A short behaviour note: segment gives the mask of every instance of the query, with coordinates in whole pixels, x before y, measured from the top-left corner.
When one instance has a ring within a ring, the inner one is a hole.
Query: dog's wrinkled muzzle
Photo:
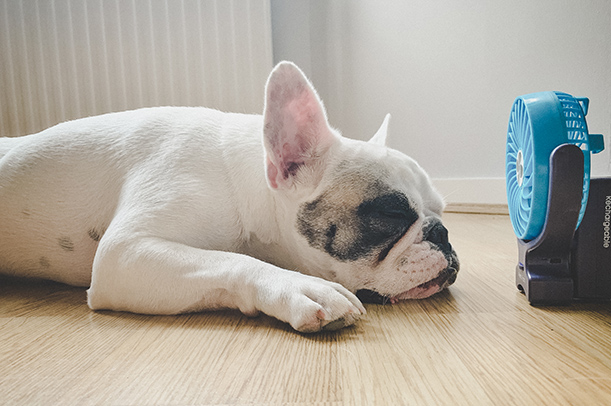
[[[393,304],[402,300],[413,299],[423,299],[431,296],[441,291],[451,285],[456,281],[458,270],[454,268],[446,268],[435,278],[407,291],[392,297],[386,296],[372,290],[366,289],[361,289],[356,292],[356,296],[364,303],[379,304]]]
[[[417,223],[396,242],[390,249],[382,266],[393,267],[399,264],[399,271],[404,264],[410,265],[413,260],[421,267],[417,271],[422,274],[430,273],[429,279],[420,278],[419,284],[399,293],[381,293],[373,289],[357,289],[356,296],[364,303],[384,304],[391,303],[396,303],[402,300],[427,298],[441,291],[455,282],[460,267],[458,258],[449,241],[448,232],[439,218],[431,216],[424,219]],[[435,269],[443,269],[436,274],[433,273]]]

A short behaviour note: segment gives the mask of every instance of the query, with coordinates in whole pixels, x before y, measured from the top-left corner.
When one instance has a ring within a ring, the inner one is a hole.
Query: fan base
[[[611,178],[592,179],[590,183],[590,194],[587,207],[579,229],[575,231],[580,211],[583,183],[583,172],[574,168],[583,168],[583,153],[577,146],[566,144],[555,149],[550,157],[550,172],[548,202],[545,223],[542,233],[535,239],[531,241],[518,240],[519,254],[519,263],[516,269],[516,284],[532,305],[546,305],[567,303],[575,299],[598,300],[611,300]]]

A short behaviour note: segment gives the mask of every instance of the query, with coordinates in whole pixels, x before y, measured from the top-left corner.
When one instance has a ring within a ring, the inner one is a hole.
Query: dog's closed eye
[[[410,218],[410,214],[408,211],[400,209],[383,209],[377,212],[377,214],[381,217],[385,217],[385,218],[401,220]]]
[[[403,194],[397,193],[391,193],[379,196],[372,200],[366,201],[361,204],[358,209],[358,216],[367,218],[384,223],[390,222],[399,224],[403,227],[407,228],[417,220],[419,216],[410,204],[408,200]]]

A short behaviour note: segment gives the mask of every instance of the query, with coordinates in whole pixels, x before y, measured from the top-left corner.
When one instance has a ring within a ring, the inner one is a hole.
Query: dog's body
[[[388,120],[369,143],[343,138],[329,127],[323,107],[311,85],[294,64],[281,63],[267,81],[265,116],[224,113],[204,108],[152,108],[104,115],[63,123],[31,136],[0,139],[0,271],[7,274],[50,279],[78,286],[88,286],[89,307],[153,314],[168,314],[228,307],[253,315],[260,311],[287,322],[300,332],[333,329],[352,324],[366,311],[352,291],[392,301],[429,296],[453,282],[459,264],[439,220],[443,203],[424,172],[411,158],[383,146]]]

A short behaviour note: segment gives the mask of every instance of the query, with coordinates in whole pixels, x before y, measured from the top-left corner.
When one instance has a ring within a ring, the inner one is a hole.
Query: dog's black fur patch
[[[39,258],[39,264],[42,269],[48,270],[50,267],[51,266],[49,260],[45,257],[43,256]]]
[[[100,233],[95,229],[91,228],[88,232],[89,237],[94,241],[98,243],[101,237]]]
[[[394,191],[390,191],[364,201],[355,207],[348,207],[331,201],[325,193],[313,201],[302,205],[298,215],[298,229],[306,238],[311,246],[323,250],[333,257],[341,261],[354,261],[370,255],[377,250],[388,253],[391,248],[418,218],[418,214],[404,194]]]
[[[58,242],[59,246],[64,250],[69,252],[74,251],[74,244],[72,240],[68,237],[59,237]]]
[[[377,304],[382,304],[382,305],[390,303],[390,298],[382,295],[374,291],[367,289],[361,289],[356,292],[357,297],[362,303]]]

